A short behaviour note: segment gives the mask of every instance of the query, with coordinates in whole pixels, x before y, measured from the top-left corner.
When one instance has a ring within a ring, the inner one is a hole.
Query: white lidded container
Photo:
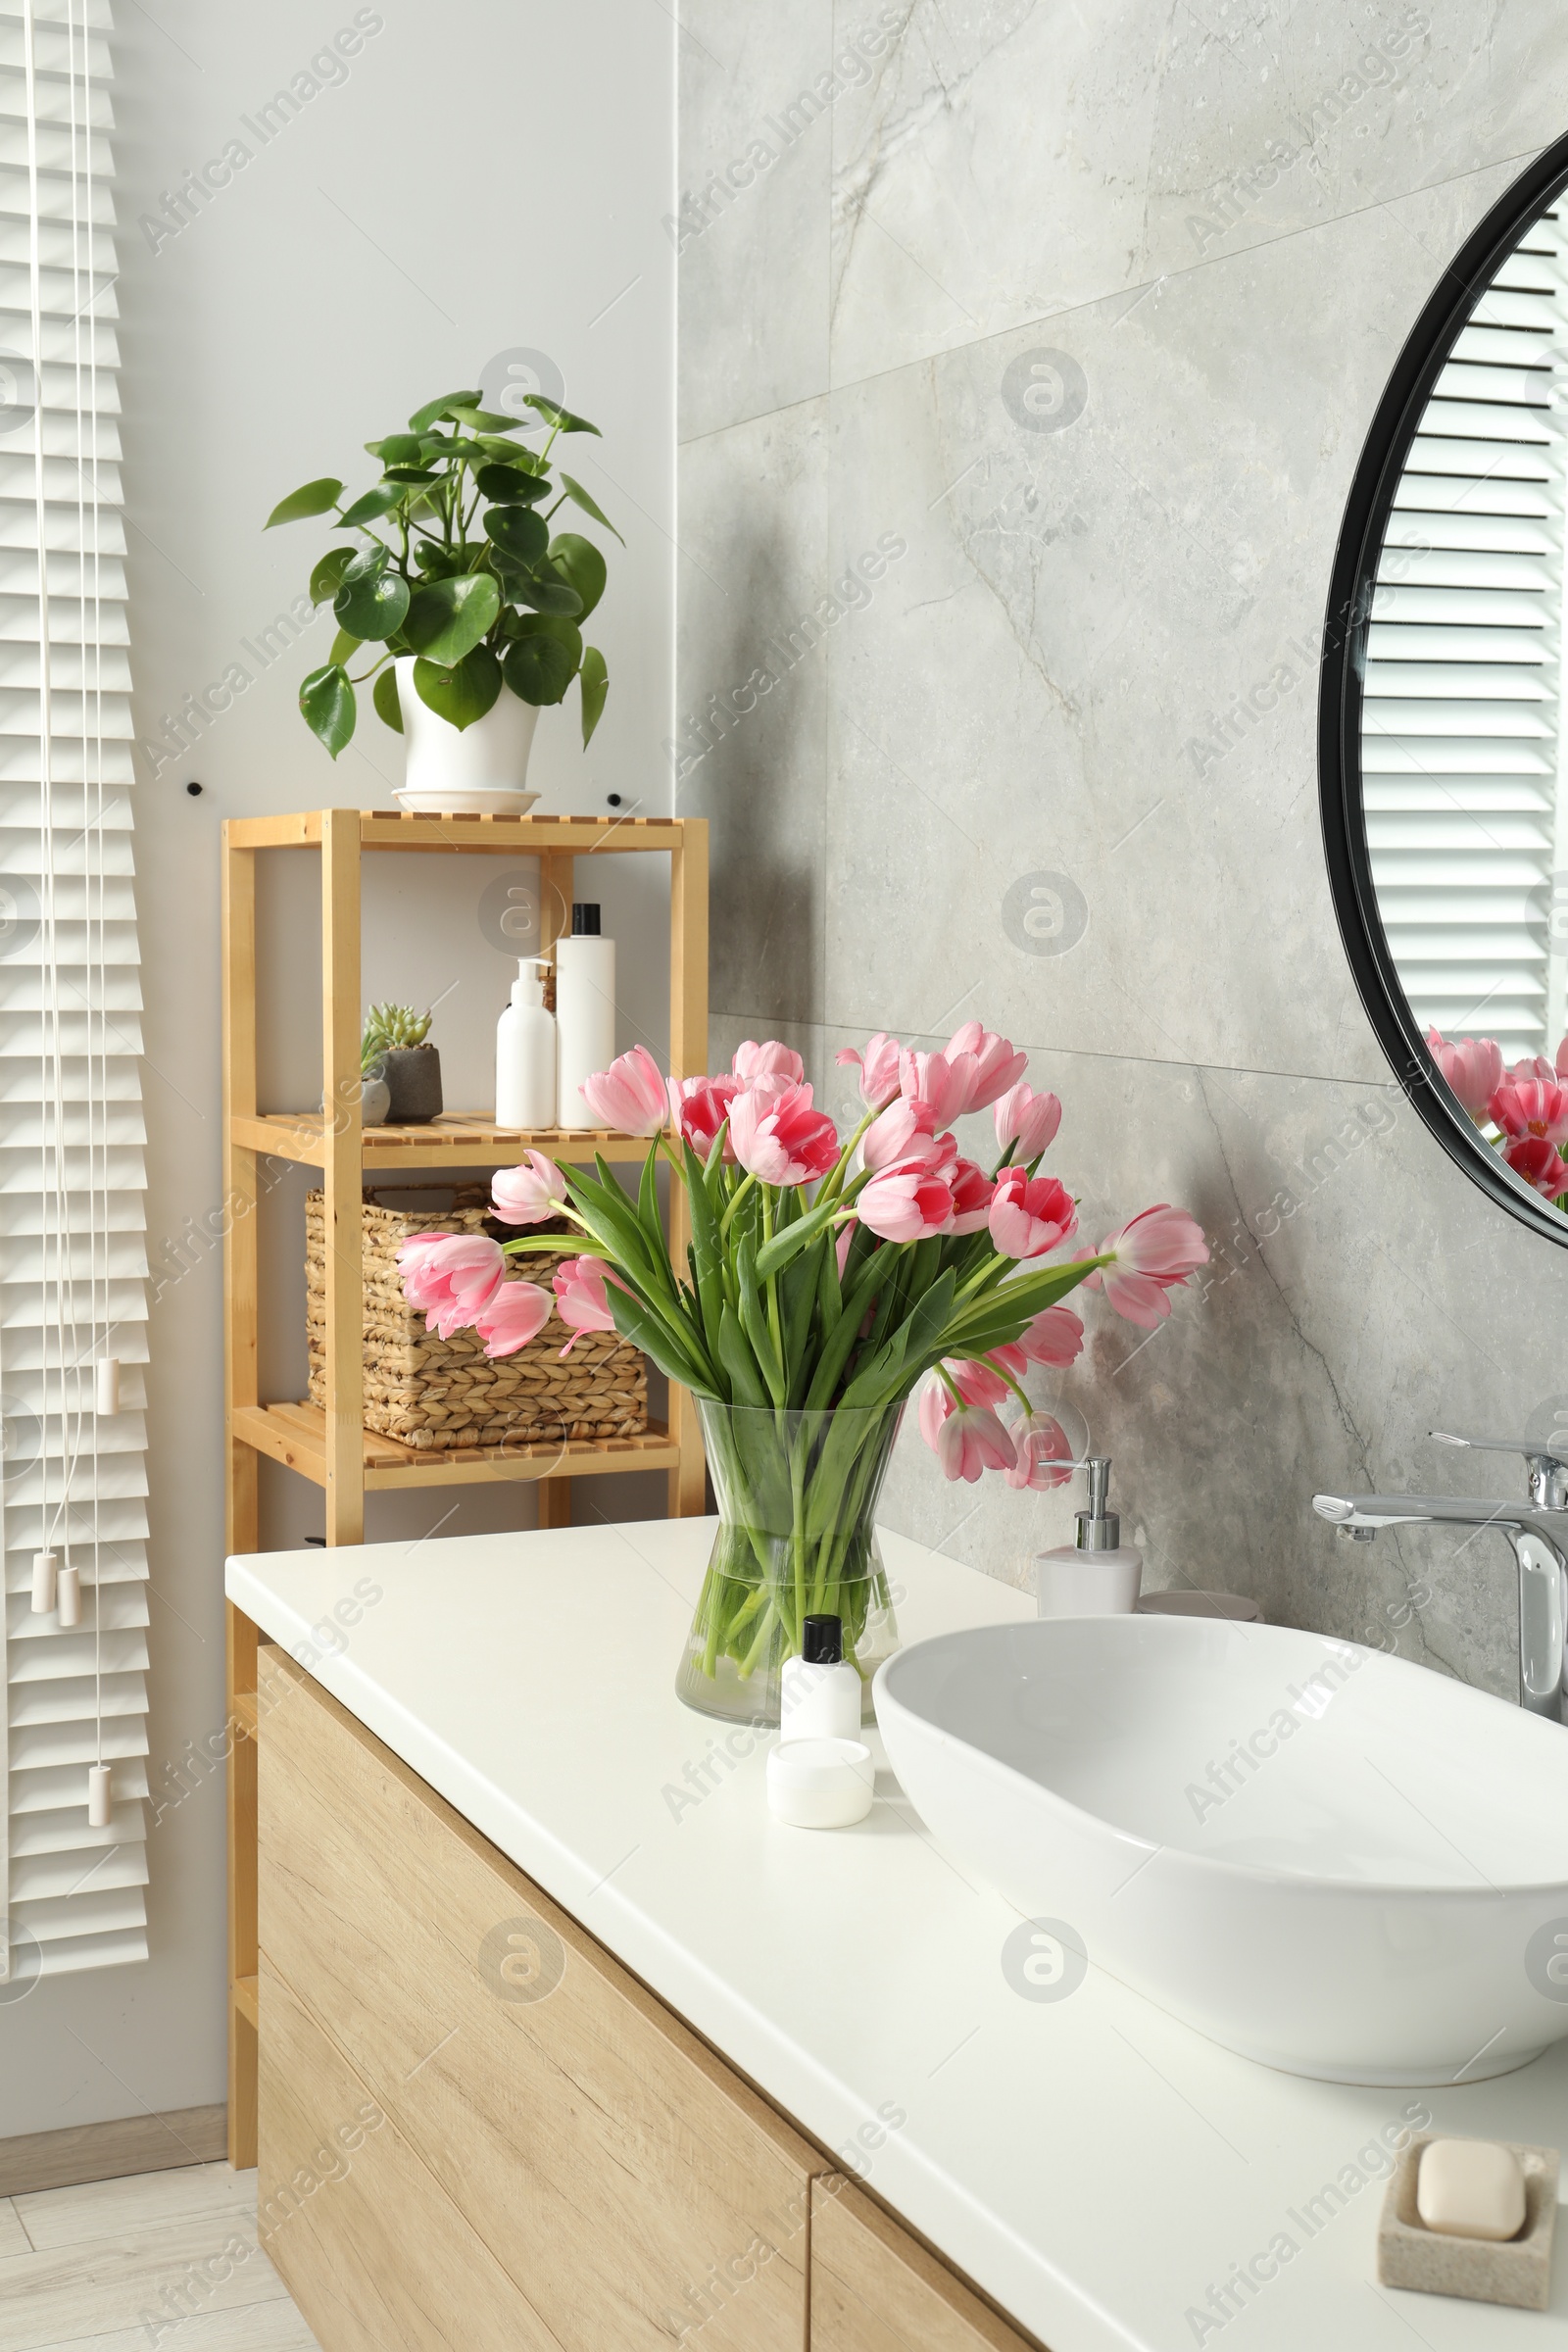
[[[534,957],[519,958],[518,973],[497,1024],[495,1124],[503,1129],[544,1130],[555,1125],[557,1104],[557,1023],[544,1004],[544,965]]]
[[[608,1068],[615,1054],[615,942],[601,935],[598,903],[573,903],[571,933],[556,941],[556,1019],[558,1073],[558,1124],[564,1129],[588,1130],[603,1124],[580,1092],[584,1079]]]

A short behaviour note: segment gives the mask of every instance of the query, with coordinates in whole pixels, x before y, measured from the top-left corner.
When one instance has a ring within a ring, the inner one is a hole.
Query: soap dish
[[[1454,2135],[1429,2132],[1415,2136],[1404,2150],[1387,2188],[1378,2232],[1378,2278],[1381,2284],[1532,2310],[1547,2309],[1560,2157],[1555,2149],[1507,2142],[1525,2177],[1526,2220],[1521,2235],[1509,2241],[1472,2239],[1431,2230],[1420,2222],[1416,2201],[1417,2174],[1422,2151],[1434,2137]]]

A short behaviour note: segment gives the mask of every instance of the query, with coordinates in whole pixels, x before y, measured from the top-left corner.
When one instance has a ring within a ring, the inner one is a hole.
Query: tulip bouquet
[[[399,1252],[406,1294],[441,1334],[471,1326],[494,1356],[514,1352],[540,1332],[554,1304],[570,1332],[614,1328],[698,1397],[721,1522],[678,1688],[707,1711],[776,1721],[777,1677],[810,1613],[839,1615],[848,1655],[866,1679],[897,1638],[872,1526],[872,1511],[906,1399],[920,1389],[919,1426],[948,1479],[973,1482],[991,1468],[1017,1490],[1056,1487],[1070,1475],[1070,1448],[1058,1422],[1035,1410],[1022,1383],[1030,1364],[1068,1365],[1083,1347],[1083,1322],[1061,1301],[1080,1285],[1100,1290],[1113,1310],[1150,1329],[1170,1312],[1169,1296],[1208,1255],[1200,1228],[1183,1210],[1158,1205],[1070,1255],[1079,1221],[1072,1193],[1040,1165],[1060,1125],[1061,1103],[1026,1084],[1026,1055],[970,1021],[939,1052],[911,1052],[885,1035],[838,1060],[857,1069],[862,1110],[847,1138],[815,1103],[799,1056],[779,1043],[742,1045],[728,1073],[666,1081],[640,1046],[583,1085],[589,1106],[608,1127],[653,1139],[633,1200],[601,1157],[594,1172],[560,1168],[539,1151],[493,1181],[496,1217],[519,1229],[556,1222],[557,1239],[418,1236]],[[662,1153],[686,1193],[691,1237],[684,1273],[672,1267],[659,1212],[656,1173]],[[507,1258],[559,1244],[560,1219],[579,1235],[582,1252],[557,1269],[552,1288],[506,1278]],[[989,1169],[961,1153],[950,1122],[990,1108],[999,1155]]]
[[[1568,1036],[1559,1044],[1554,1062],[1535,1055],[1505,1067],[1501,1047],[1494,1040],[1467,1038],[1446,1042],[1435,1028],[1428,1032],[1428,1046],[1445,1081],[1487,1139],[1524,1182],[1562,1211],[1568,1212],[1568,1163],[1563,1154],[1568,1142]]]

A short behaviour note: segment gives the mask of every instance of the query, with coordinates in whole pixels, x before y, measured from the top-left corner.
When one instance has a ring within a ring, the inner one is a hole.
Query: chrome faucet
[[[1313,1509],[1347,1538],[1366,1543],[1387,1526],[1436,1524],[1496,1529],[1508,1539],[1517,1560],[1519,1598],[1519,1704],[1550,1720],[1568,1725],[1568,1458],[1536,1441],[1480,1439],[1434,1431],[1431,1439],[1445,1446],[1520,1454],[1528,1466],[1529,1499],[1519,1503],[1442,1495],[1314,1495]]]

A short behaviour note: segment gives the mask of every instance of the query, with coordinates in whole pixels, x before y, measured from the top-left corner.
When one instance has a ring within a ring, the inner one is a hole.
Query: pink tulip
[[[1522,1058],[1508,1069],[1504,1083],[1514,1082],[1538,1081],[1548,1084],[1560,1083],[1559,1073],[1554,1063],[1541,1055]]]
[[[1071,1475],[1072,1451],[1063,1429],[1052,1416],[1030,1412],[1014,1425],[1011,1432],[1015,1457],[1012,1465],[1004,1470],[1005,1484],[1016,1490],[1050,1491],[1066,1484]]]
[[[1013,1145],[1015,1161],[1030,1162],[1046,1150],[1057,1133],[1061,1117],[1061,1102],[1053,1093],[1037,1094],[1021,1080],[998,1099],[993,1109],[998,1148],[1004,1152]]]
[[[722,1075],[668,1080],[667,1089],[671,1117],[681,1136],[691,1144],[698,1156],[706,1160],[736,1096],[741,1092],[741,1082],[737,1077]],[[723,1157],[726,1164],[734,1164],[735,1156],[732,1139],[726,1136]]]
[[[973,1078],[973,1063],[953,1064],[942,1052],[927,1053],[900,1050],[900,1090],[906,1099],[923,1101],[931,1106],[935,1122],[944,1126],[963,1112]]]
[[[1083,1347],[1084,1327],[1078,1315],[1064,1305],[1056,1304],[1044,1309],[1026,1328],[1017,1344],[1027,1360],[1054,1367],[1065,1367],[1076,1360]]]
[[[1535,1190],[1547,1200],[1555,1201],[1568,1188],[1568,1166],[1550,1142],[1540,1136],[1528,1136],[1507,1144],[1503,1154],[1508,1164]]]
[[[897,1163],[930,1161],[938,1156],[933,1131],[935,1122],[931,1106],[921,1101],[898,1098],[882,1110],[865,1132],[858,1150],[863,1167],[873,1173]]]
[[[1487,1106],[1488,1114],[1511,1141],[1534,1136],[1555,1146],[1568,1137],[1568,1091],[1553,1078],[1548,1082],[1538,1079],[1505,1082],[1496,1089]]]
[[[594,1254],[562,1261],[553,1278],[556,1306],[562,1321],[572,1331],[573,1337],[561,1351],[564,1357],[585,1332],[613,1330],[614,1326],[606,1294],[607,1279],[624,1291],[629,1288]]]
[[[1568,1034],[1559,1043],[1555,1058],[1554,1071],[1559,1080],[1568,1083]]]
[[[474,1328],[485,1344],[484,1354],[495,1359],[515,1353],[536,1337],[548,1320],[554,1302],[550,1292],[531,1282],[522,1279],[505,1281],[487,1308],[475,1320]]]
[[[665,1085],[650,1053],[640,1045],[617,1057],[607,1070],[588,1077],[579,1090],[591,1110],[605,1127],[628,1135],[652,1135],[663,1127],[669,1114]]]
[[[944,1369],[965,1404],[993,1406],[1003,1403],[1010,1393],[1006,1382],[993,1364],[985,1358],[975,1359],[944,1359]]]
[[[1006,1469],[1017,1460],[1012,1440],[996,1413],[987,1407],[962,1404],[947,1415],[938,1432],[936,1446],[939,1466],[947,1480],[975,1483],[986,1469]]]
[[[844,1277],[846,1264],[858,1219],[852,1217],[839,1230],[835,1244],[835,1251],[838,1274],[841,1284]]]
[[[405,1296],[411,1305],[426,1314],[427,1325],[444,1340],[460,1329],[471,1327],[491,1303],[505,1278],[506,1262],[500,1244],[485,1235],[421,1235],[401,1244],[397,1255]]]
[[[884,1240],[900,1243],[927,1239],[944,1232],[953,1213],[953,1193],[938,1168],[927,1163],[898,1164],[873,1176],[857,1197],[856,1206],[858,1219]]]
[[[760,1044],[748,1040],[737,1049],[732,1061],[733,1075],[745,1086],[764,1076],[781,1077],[794,1086],[804,1082],[805,1070],[801,1055],[777,1041]]]
[[[994,1180],[975,1161],[957,1157],[947,1177],[953,1195],[954,1212],[949,1231],[956,1236],[980,1231],[986,1226],[995,1190]]]
[[[991,1202],[988,1221],[993,1242],[1001,1254],[1017,1259],[1033,1258],[1054,1249],[1075,1232],[1078,1218],[1072,1197],[1055,1178],[1030,1177],[1023,1166],[1012,1165],[1002,1171]]]
[[[855,1066],[860,1070],[859,1086],[862,1101],[868,1108],[881,1109],[900,1093],[900,1066],[902,1051],[898,1041],[881,1032],[869,1040],[863,1054],[852,1049],[841,1050],[835,1056],[838,1066]]]
[[[566,1200],[565,1181],[559,1167],[543,1152],[531,1149],[517,1167],[497,1172],[492,1181],[492,1205],[497,1219],[514,1227],[535,1225],[557,1215]]]
[[[787,1083],[774,1078],[762,1078],[737,1096],[730,1106],[730,1134],[737,1161],[761,1183],[796,1186],[826,1174],[838,1158],[840,1145],[832,1119],[813,1107],[811,1085]]]
[[[1187,1212],[1161,1204],[1146,1210],[1103,1239],[1096,1255],[1112,1254],[1114,1263],[1088,1276],[1087,1287],[1102,1288],[1113,1310],[1145,1328],[1153,1329],[1170,1311],[1167,1290],[1181,1286],[1192,1272],[1208,1260],[1209,1250],[1199,1226]]]
[[[1504,1075],[1500,1046],[1491,1039],[1464,1039],[1447,1043],[1435,1028],[1428,1032],[1427,1044],[1445,1081],[1472,1118],[1480,1119]]]
[[[966,1064],[967,1091],[963,1108],[967,1113],[989,1107],[1022,1079],[1028,1063],[1027,1054],[1014,1049],[1009,1041],[985,1029],[979,1021],[970,1020],[956,1032],[945,1051],[950,1065]]]

